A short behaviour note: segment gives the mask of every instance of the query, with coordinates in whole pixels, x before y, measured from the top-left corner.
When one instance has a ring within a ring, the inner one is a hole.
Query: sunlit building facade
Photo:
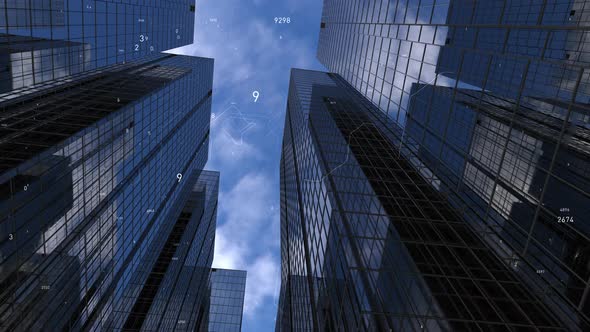
[[[582,171],[590,167],[589,128],[572,125],[567,127],[568,137],[556,148],[562,121],[540,110],[542,103],[529,104],[522,102],[516,115],[514,100],[472,90],[416,85],[417,99],[411,105],[405,139],[408,144],[415,147],[419,156],[440,181],[439,189],[454,196],[457,206],[464,207],[466,219],[483,234],[487,242],[506,263],[541,294],[545,295],[546,302],[575,326],[584,326],[584,318],[575,308],[585,308],[588,300],[584,294],[590,252],[586,248],[584,219],[588,212],[588,202],[583,193],[590,191],[590,183]],[[543,169],[549,169],[554,153],[556,153],[552,174],[555,179],[545,184],[547,176]],[[540,205],[539,198],[544,189],[546,192]],[[554,105],[546,104],[546,109],[552,109]],[[430,105],[425,100],[434,101]],[[445,126],[447,134],[443,134]]]
[[[386,128],[400,131],[398,144],[414,168],[419,170],[435,190],[443,194],[482,241],[545,305],[568,330],[586,330],[590,328],[590,228],[586,227],[590,210],[590,116],[588,104],[590,97],[587,46],[588,7],[586,1],[472,1],[462,0],[440,1],[383,1],[361,2],[325,0],[320,31],[318,58],[329,70],[339,74],[379,110]]]
[[[94,0],[7,0],[0,3],[0,93],[58,78],[118,63],[135,60],[167,50],[193,43],[195,8],[195,0],[114,1]]]

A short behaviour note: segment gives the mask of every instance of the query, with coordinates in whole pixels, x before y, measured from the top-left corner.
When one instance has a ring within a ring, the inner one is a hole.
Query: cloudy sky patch
[[[279,187],[279,162],[290,71],[292,67],[325,70],[315,58],[320,22],[322,1],[310,0],[273,1],[269,0],[197,0],[195,31],[195,44],[172,51],[176,53],[215,58],[215,64],[210,148],[208,168],[221,171],[214,267],[243,269],[248,271],[243,326],[243,331],[273,331],[280,280]],[[290,17],[290,24],[276,24],[274,17]],[[257,100],[252,94],[258,92]]]

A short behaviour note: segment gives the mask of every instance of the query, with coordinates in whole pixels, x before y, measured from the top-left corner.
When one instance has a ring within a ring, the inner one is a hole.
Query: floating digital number
[[[253,91],[252,95],[255,99],[254,102],[257,102],[258,99],[260,94],[259,93],[258,91]]]
[[[178,181],[179,182],[180,182],[183,176],[181,173],[178,173],[176,177],[177,177]]]
[[[275,24],[289,24],[291,22],[290,17],[276,17],[274,18]]]

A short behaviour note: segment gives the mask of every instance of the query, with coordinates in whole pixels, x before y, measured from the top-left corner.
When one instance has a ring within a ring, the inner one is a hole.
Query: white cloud
[[[253,315],[258,307],[263,304],[267,297],[278,297],[278,285],[280,278],[280,271],[278,262],[270,255],[264,255],[258,257],[249,267],[247,278],[245,299],[244,314],[249,315]]]
[[[276,301],[279,279],[279,259],[267,252],[278,252],[279,243],[278,234],[279,212],[276,205],[279,197],[274,197],[276,192],[273,188],[276,184],[272,182],[268,176],[261,174],[247,174],[239,180],[235,186],[228,192],[221,192],[219,196],[220,203],[218,220],[225,220],[225,222],[217,227],[213,267],[248,270],[245,302],[245,314],[253,314],[260,305],[269,297]]]
[[[217,231],[215,240],[214,259],[213,266],[217,268],[230,269],[237,269],[246,267],[244,260],[244,254],[243,256],[244,249],[226,237],[226,233]]]
[[[222,184],[219,199],[218,223],[213,267],[248,270],[244,313],[252,320],[260,320],[252,317],[258,309],[272,301],[276,304],[280,282],[279,268],[280,236],[278,162],[286,102],[290,67],[317,68],[318,63],[315,59],[315,46],[308,35],[300,34],[297,26],[312,24],[319,26],[319,11],[315,11],[311,20],[309,7],[317,7],[317,0],[288,0],[280,3],[272,0],[254,0],[245,5],[243,0],[200,0],[197,4],[197,13],[195,31],[195,44],[174,51],[183,54],[215,58],[212,113],[218,116],[230,105],[235,104],[245,117],[256,123],[254,127],[241,137],[236,129],[235,119],[214,121],[211,126],[211,145],[207,168],[222,170]],[[273,17],[263,13],[259,6],[275,6],[281,9],[269,15],[290,16],[293,24],[280,26],[274,23]],[[277,163],[272,174],[260,174],[260,165],[268,160]],[[251,93],[256,90],[260,92],[260,97],[255,104]],[[228,190],[224,181],[233,181]],[[252,169],[259,173],[249,173]]]
[[[272,186],[274,185],[266,175],[252,173],[244,176],[228,194],[222,193],[220,198],[224,203],[221,207],[221,211],[226,215],[227,219],[225,225],[237,228],[243,231],[248,231],[256,229],[266,219],[270,216],[271,208],[269,201],[274,201]]]
[[[222,165],[226,168],[233,166],[239,166],[249,159],[256,160],[261,158],[262,154],[258,148],[248,142],[247,135],[242,136],[232,128],[222,123],[216,127],[212,125],[212,133],[210,151],[210,157],[209,157],[211,164],[208,165],[208,168],[215,169],[220,169],[216,166]]]

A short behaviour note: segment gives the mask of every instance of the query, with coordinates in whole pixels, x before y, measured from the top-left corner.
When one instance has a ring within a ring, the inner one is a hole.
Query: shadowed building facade
[[[588,51],[588,7],[585,1],[476,1],[460,0],[446,1],[390,0],[361,2],[325,0],[318,49],[318,59],[330,70],[339,74],[383,114],[386,128],[400,128],[399,146],[408,150],[407,158],[415,169],[420,169],[435,190],[442,193],[484,243],[555,315],[569,330],[588,330],[590,322],[590,230],[587,226],[590,213],[590,136]]]
[[[27,0],[23,1],[4,1],[0,6],[0,246],[0,330],[20,331],[31,330],[193,330],[207,324],[210,274],[213,250],[219,174],[202,170],[208,158],[209,130],[212,94],[213,60],[159,53],[165,50],[193,43],[195,0],[134,1]]]
[[[210,296],[208,316],[208,321],[206,327],[203,331],[218,332],[216,331],[235,332],[240,332],[242,329],[242,321],[246,283],[247,272],[240,270],[233,270],[213,268],[211,272],[210,285]]]
[[[148,279],[155,253],[152,248],[163,235],[170,233],[176,219],[169,214],[181,211],[180,202],[193,185],[190,175],[202,169],[207,160],[213,67],[213,60],[170,55],[161,55],[109,67],[39,84],[23,96],[16,92],[2,101],[0,157],[0,284],[0,326],[6,330],[49,329],[97,329],[106,327],[111,316],[117,314],[123,299],[133,302],[140,294],[138,286],[136,292],[126,293],[139,275]]]
[[[382,112],[338,75],[293,69],[291,78],[281,164],[281,259],[282,281],[276,327],[278,331],[321,330],[401,331],[422,330],[509,330],[524,327],[558,331],[569,330],[525,281],[502,260],[463,216],[464,211],[454,205],[448,194],[437,190],[433,173],[420,161],[419,156],[404,140],[404,129],[393,125]]]
[[[590,253],[585,235],[590,231],[584,222],[588,211],[588,201],[583,193],[590,192],[590,182],[583,170],[590,168],[590,132],[586,127],[569,124],[558,148],[563,121],[539,110],[543,103],[528,104],[524,102],[516,109],[514,100],[478,91],[415,85],[414,90],[419,91],[411,105],[405,136],[407,144],[415,147],[417,154],[438,178],[440,190],[453,196],[456,205],[465,207],[465,217],[483,236],[487,242],[506,263],[542,295],[548,304],[574,326],[585,326],[588,312],[588,299],[585,290],[590,268],[587,263]],[[551,179],[547,184],[543,200],[539,201],[547,176],[544,169],[548,169],[556,152]],[[535,217],[536,207],[540,205],[540,209]],[[546,110],[554,106],[546,103]]]
[[[142,260],[130,284],[125,291],[123,299],[118,302],[114,317],[109,322],[112,330],[137,331],[194,331],[207,325],[209,298],[209,282],[214,280],[211,270],[215,234],[219,178],[219,173],[210,171],[194,172],[199,177],[189,193],[179,200],[178,209],[173,209],[166,227],[171,228],[168,237],[160,237],[152,242],[146,256]],[[186,181],[195,183],[191,178]]]

